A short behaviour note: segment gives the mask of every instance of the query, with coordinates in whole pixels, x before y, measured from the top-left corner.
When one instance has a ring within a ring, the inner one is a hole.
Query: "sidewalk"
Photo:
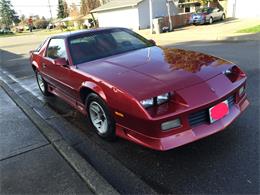
[[[92,194],[92,193],[86,184],[68,164],[48,141],[40,132],[37,128],[16,105],[0,86],[0,127],[1,131],[0,138],[0,185],[1,183],[0,192],[2,194],[36,194],[40,193],[55,194],[82,194]]]
[[[20,148],[24,148],[34,146],[32,142],[34,134],[40,135],[39,138],[43,143],[26,150],[25,153],[30,153],[30,150],[43,148],[48,145],[53,150],[60,156],[65,164],[72,168],[71,171],[75,173],[87,186],[94,194],[115,195],[121,193],[140,194],[156,194],[156,191],[148,185],[135,174],[105,150],[98,145],[105,143],[99,139],[94,141],[79,129],[73,125],[47,105],[46,102],[39,99],[21,85],[21,80],[19,81],[12,77],[7,72],[3,72],[0,67],[0,86],[1,94],[4,94],[5,98],[0,97],[0,99],[8,99],[13,105],[16,108],[9,112],[8,116],[4,113],[8,113],[10,106],[1,107],[7,102],[0,102],[0,191],[0,195],[4,190],[4,181],[1,175],[8,175],[2,169],[1,161],[10,159],[15,155],[19,156],[24,151],[19,151]],[[32,125],[28,127],[21,126],[26,122],[20,122],[21,130],[15,133],[16,126],[9,127],[10,136],[6,137],[2,129],[6,124],[13,125],[10,119],[13,113],[15,113],[13,121],[17,122],[20,117],[25,118]],[[12,146],[7,146],[4,151],[3,147],[7,143],[15,143],[14,139],[20,140],[12,137],[24,131],[28,133],[22,138],[22,142],[28,142],[30,143],[19,146],[13,148],[9,157],[3,157],[10,150],[6,150]],[[29,170],[36,164],[41,167],[41,162],[36,162],[37,157],[31,156],[31,162],[27,165]],[[51,163],[43,167],[47,170],[51,168],[55,170],[55,166],[58,166],[58,173],[63,170],[57,163]],[[14,180],[13,183],[18,183],[10,176],[6,176],[6,179]],[[33,86],[26,81],[28,87],[33,89]],[[25,190],[31,188],[28,185],[24,187]],[[18,164],[17,167],[23,167],[22,164]],[[79,191],[73,193],[69,192],[68,194],[75,194]],[[27,130],[32,127],[35,130]],[[47,194],[56,194],[59,192],[51,193]],[[29,176],[34,180],[34,176]],[[70,181],[70,179],[66,180],[63,182]],[[34,171],[37,177],[37,171]],[[44,158],[49,160],[49,157]],[[21,186],[25,185],[22,182]],[[122,178],[127,178],[126,180]]]

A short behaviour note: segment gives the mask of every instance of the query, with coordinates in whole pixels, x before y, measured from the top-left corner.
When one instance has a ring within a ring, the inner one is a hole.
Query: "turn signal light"
[[[179,118],[177,118],[177,119],[165,122],[161,124],[161,129],[162,131],[166,131],[171,129],[176,128],[181,126],[181,123]]]

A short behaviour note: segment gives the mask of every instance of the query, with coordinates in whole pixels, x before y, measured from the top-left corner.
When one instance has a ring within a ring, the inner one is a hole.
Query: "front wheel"
[[[43,79],[39,72],[37,70],[35,71],[37,83],[40,90],[44,96],[50,96],[51,94],[48,90],[48,86],[47,82]]]
[[[213,23],[213,19],[214,18],[210,17],[209,22],[209,24],[212,24]]]
[[[97,134],[103,138],[107,140],[112,141],[116,138],[115,131],[115,122],[106,104],[97,94],[93,93],[92,93],[90,94],[89,94],[86,100],[86,107],[90,121],[92,126],[96,131]]]

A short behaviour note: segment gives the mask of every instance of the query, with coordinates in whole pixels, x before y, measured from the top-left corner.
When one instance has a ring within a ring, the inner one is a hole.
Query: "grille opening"
[[[201,124],[210,123],[209,112],[209,108],[205,108],[207,109],[204,109],[194,113],[191,113],[188,118],[190,126],[192,127],[197,126]],[[232,95],[227,98],[229,107],[230,109],[235,103],[235,95]]]

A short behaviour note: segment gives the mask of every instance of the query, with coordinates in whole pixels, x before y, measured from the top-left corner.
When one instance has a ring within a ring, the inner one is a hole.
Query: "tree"
[[[35,21],[34,24],[37,29],[44,29],[48,26],[49,22],[44,18],[46,17],[42,17],[42,18]]]
[[[64,18],[68,17],[69,13],[68,8],[66,1],[62,0],[58,0],[57,18]]]
[[[199,0],[200,3],[205,6],[209,4],[209,3],[215,1],[213,0]]]
[[[57,13],[58,11],[57,16],[57,18],[65,18],[64,8],[64,4],[63,0],[58,0],[58,6]]]
[[[14,23],[16,24],[20,22],[19,18],[16,14],[15,10],[14,10],[12,5],[10,1],[8,0],[0,0],[0,23],[4,25],[4,26],[8,28]]]
[[[66,2],[67,1],[63,1],[64,9],[64,16],[65,18],[69,16],[69,11],[68,6]]]
[[[80,14],[78,9],[75,3],[72,3],[70,7],[70,16],[73,18],[78,17]]]
[[[89,9],[87,0],[81,0],[80,14],[81,13],[83,15],[87,15],[89,13]]]
[[[81,5],[80,12],[82,15],[86,15],[90,13],[90,11],[100,6],[101,4],[100,5],[101,1],[99,0],[81,0]],[[104,0],[102,2],[103,4]]]
[[[89,8],[90,11],[100,6],[100,1],[98,0],[88,0],[88,4]]]

